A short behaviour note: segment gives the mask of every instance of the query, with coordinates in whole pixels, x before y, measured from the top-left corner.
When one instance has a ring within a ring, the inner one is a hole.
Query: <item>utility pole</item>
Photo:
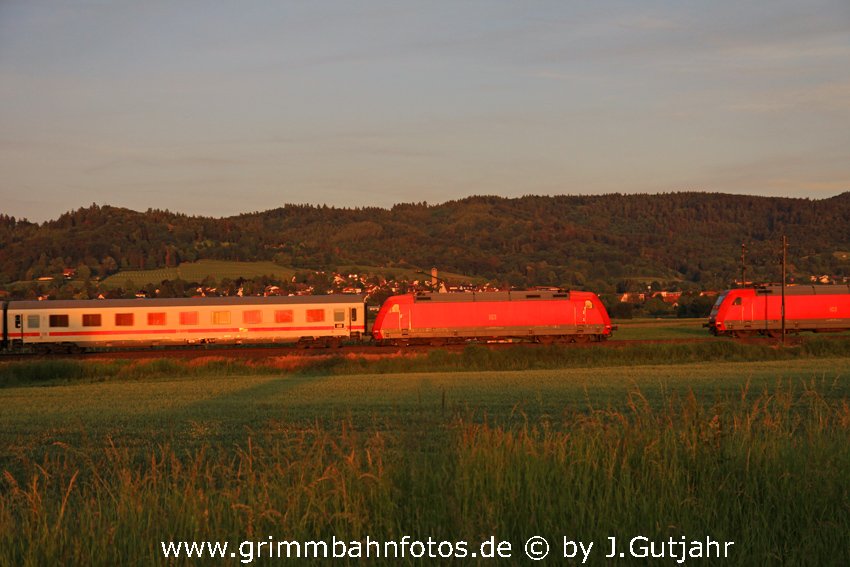
[[[781,344],[785,346],[786,324],[785,290],[786,280],[786,267],[787,245],[787,237],[783,234],[782,245],[782,285],[781,292],[782,290],[781,299]]]
[[[745,243],[742,243],[741,248],[741,274],[742,272],[741,281],[741,288],[745,287],[746,283],[746,270],[745,259],[746,247]]]

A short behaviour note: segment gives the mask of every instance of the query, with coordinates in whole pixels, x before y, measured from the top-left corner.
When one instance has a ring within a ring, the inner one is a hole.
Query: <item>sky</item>
[[[40,223],[92,203],[220,217],[302,203],[343,207],[390,206],[404,202],[439,203],[472,195],[502,196],[700,191],[825,199],[850,189],[850,4],[847,0],[593,1],[287,1],[147,0],[143,1],[1,0],[0,5],[0,212]]]

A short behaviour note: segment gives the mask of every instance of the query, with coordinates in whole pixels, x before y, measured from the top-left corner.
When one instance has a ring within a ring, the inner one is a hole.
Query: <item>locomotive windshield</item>
[[[720,306],[723,302],[728,293],[728,291],[720,294],[717,300],[713,306],[710,313],[709,318],[715,318],[718,312]]]

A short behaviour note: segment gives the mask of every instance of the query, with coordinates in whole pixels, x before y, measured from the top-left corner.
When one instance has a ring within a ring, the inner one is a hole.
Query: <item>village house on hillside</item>
[[[619,301],[622,303],[639,303],[644,302],[650,299],[657,298],[669,304],[674,305],[678,304],[680,297],[681,299],[682,292],[678,291],[655,291],[657,292],[644,293],[630,292],[624,293],[619,296]]]

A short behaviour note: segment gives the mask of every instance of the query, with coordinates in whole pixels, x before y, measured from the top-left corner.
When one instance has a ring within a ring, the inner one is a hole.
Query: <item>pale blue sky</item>
[[[399,202],[442,202],[471,195],[580,194],[692,190],[821,198],[850,190],[850,4],[847,0],[671,1],[465,1],[377,2],[1,0],[0,11],[0,211],[39,222],[93,202],[142,210],[152,207],[193,214],[225,216],[295,203],[386,207]]]

